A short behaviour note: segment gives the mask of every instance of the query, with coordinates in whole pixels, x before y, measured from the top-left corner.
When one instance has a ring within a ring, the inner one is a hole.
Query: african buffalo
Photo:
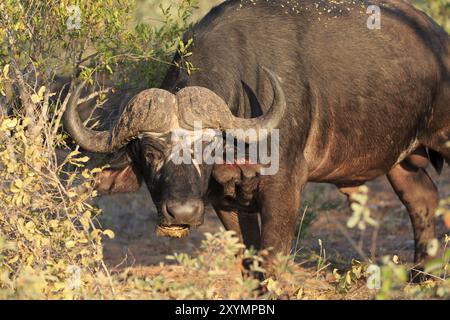
[[[125,110],[115,126],[108,131],[93,131],[83,126],[75,109],[80,88],[73,94],[65,116],[66,129],[82,148],[93,152],[106,153],[117,152],[117,161],[99,177],[98,188],[104,192],[135,191],[144,178],[158,209],[162,228],[194,226],[202,223],[206,198],[210,199],[219,217],[227,229],[235,230],[247,245],[286,253],[290,250],[300,206],[300,192],[308,181],[334,184],[347,194],[355,187],[386,174],[395,191],[408,210],[414,229],[415,259],[418,263],[427,257],[426,246],[435,236],[435,213],[438,202],[438,190],[425,170],[430,162],[440,172],[444,161],[450,162],[450,45],[449,36],[426,15],[403,0],[347,1],[293,0],[289,1],[255,0],[251,1],[231,0],[216,7],[185,34],[184,40],[194,39],[189,58],[176,55],[160,89],[149,89],[137,95]],[[173,130],[181,128],[192,130],[194,120],[201,120],[205,127],[223,130],[238,128],[279,129],[279,171],[273,175],[260,175],[261,165],[257,163],[197,164],[174,164],[169,155],[174,145],[169,137]],[[376,5],[380,10],[380,28],[371,27],[367,19],[372,19],[366,10],[369,5]],[[185,59],[199,69],[191,73],[182,68]]]

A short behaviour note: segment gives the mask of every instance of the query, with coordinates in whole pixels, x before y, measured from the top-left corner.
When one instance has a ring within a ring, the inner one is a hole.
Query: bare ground
[[[392,190],[386,178],[383,177],[367,184],[370,189],[370,200],[371,216],[381,223],[379,228],[369,227],[364,231],[346,228],[346,223],[350,215],[350,210],[347,206],[345,197],[333,186],[321,184],[309,184],[303,193],[303,200],[306,210],[297,248],[298,254],[298,271],[304,281],[304,297],[312,299],[372,299],[375,293],[367,289],[364,283],[359,284],[345,295],[337,295],[332,284],[333,278],[331,274],[332,268],[349,269],[352,259],[378,261],[385,255],[398,255],[401,261],[412,265],[414,244],[411,224],[406,211]],[[204,232],[216,232],[220,230],[221,225],[211,208],[207,212],[204,225],[193,231],[188,238],[180,239],[157,238],[154,231],[156,223],[156,213],[147,190],[143,188],[139,193],[109,196],[98,199],[97,204],[105,211],[102,220],[103,226],[114,230],[116,234],[115,239],[106,241],[104,252],[107,263],[113,271],[119,271],[126,267],[131,267],[132,272],[139,275],[163,275],[176,279],[179,275],[176,266],[160,266],[160,262],[166,262],[165,257],[176,252],[183,252],[194,254],[202,241]],[[450,169],[446,168],[441,176],[431,173],[440,191],[441,198],[450,196]],[[322,272],[318,273],[317,257],[321,255],[325,260],[325,264],[329,266]],[[447,231],[441,219],[438,221],[438,237],[442,238]],[[230,277],[239,276],[239,269],[230,273]],[[226,285],[227,278],[217,284]],[[319,243],[319,238],[322,243],[322,251]]]

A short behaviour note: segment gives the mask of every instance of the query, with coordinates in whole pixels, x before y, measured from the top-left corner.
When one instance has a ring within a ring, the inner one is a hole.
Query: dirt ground
[[[325,298],[368,299],[373,298],[375,292],[367,290],[363,284],[344,296],[337,296],[331,283],[333,278],[330,272],[335,268],[342,270],[349,269],[352,259],[379,262],[384,255],[397,255],[403,263],[412,263],[414,246],[412,228],[406,211],[392,190],[385,176],[367,184],[370,189],[369,202],[372,217],[381,223],[379,228],[369,227],[364,231],[346,228],[346,223],[351,214],[346,202],[346,198],[338,192],[334,186],[322,184],[308,184],[302,195],[305,211],[299,242],[297,246],[298,256],[298,268],[305,280],[305,295],[310,291],[311,298]],[[173,267],[162,269],[159,263],[166,262],[165,257],[176,252],[183,252],[194,254],[203,239],[203,232],[219,232],[221,225],[211,208],[207,210],[204,225],[193,231],[188,238],[180,239],[157,238],[155,234],[156,213],[147,189],[143,188],[139,193],[109,196],[98,199],[97,204],[105,211],[102,220],[103,227],[112,229],[116,234],[115,239],[106,241],[104,252],[107,263],[113,271],[119,271],[126,267],[131,267],[136,274],[152,275],[161,273],[174,274]],[[450,169],[446,168],[440,177],[430,171],[442,197],[450,197]],[[317,257],[322,253],[325,259],[325,264],[329,263],[328,274],[319,278],[317,274]],[[442,239],[447,231],[441,219],[438,219],[438,237]],[[322,251],[319,243],[319,238],[322,244]]]

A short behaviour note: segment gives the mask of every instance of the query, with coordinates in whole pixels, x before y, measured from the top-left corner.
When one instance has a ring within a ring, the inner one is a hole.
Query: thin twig
[[[382,223],[386,214],[386,210],[383,210],[381,215],[378,220],[378,223],[375,225],[374,230],[372,234],[371,245],[370,254],[371,252],[371,257],[372,261],[376,261],[377,246],[378,240],[379,231],[380,231]]]
[[[112,89],[113,88],[107,88],[102,90],[94,92],[91,94],[83,98],[78,100],[78,105],[85,103],[103,94],[109,93]]]
[[[303,212],[299,228],[297,235],[296,243],[295,243],[293,259],[294,260],[296,259],[298,251],[298,246],[301,232],[304,219],[305,216],[308,209],[308,206],[306,206]]]
[[[425,275],[441,281],[445,281],[445,279],[434,275],[421,270],[417,269],[413,267],[409,270],[414,271],[418,273],[423,274]]]
[[[331,220],[342,234],[349,242],[354,249],[360,256],[363,260],[368,261],[369,261],[369,259],[365,253],[361,250],[356,243],[351,237],[348,233],[345,227],[343,227],[338,221],[331,219],[333,220]]]

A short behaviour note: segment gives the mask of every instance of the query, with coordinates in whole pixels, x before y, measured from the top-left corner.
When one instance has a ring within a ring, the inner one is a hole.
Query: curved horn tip
[[[260,68],[270,76],[270,77],[279,82],[280,80],[281,82],[281,80],[275,72],[268,68],[264,66],[260,66]]]
[[[111,145],[109,138],[111,134],[107,131],[96,131],[86,128],[79,117],[78,110],[78,100],[82,90],[88,80],[85,80],[78,84],[77,84],[71,93],[63,116],[63,122],[66,130],[74,141],[85,150],[100,153],[109,153],[114,151],[115,147]]]
[[[75,83],[75,87],[72,93],[71,94],[71,98],[73,97],[78,99],[81,94],[81,92],[84,88],[86,84],[88,81],[88,79],[85,79],[85,80]]]

